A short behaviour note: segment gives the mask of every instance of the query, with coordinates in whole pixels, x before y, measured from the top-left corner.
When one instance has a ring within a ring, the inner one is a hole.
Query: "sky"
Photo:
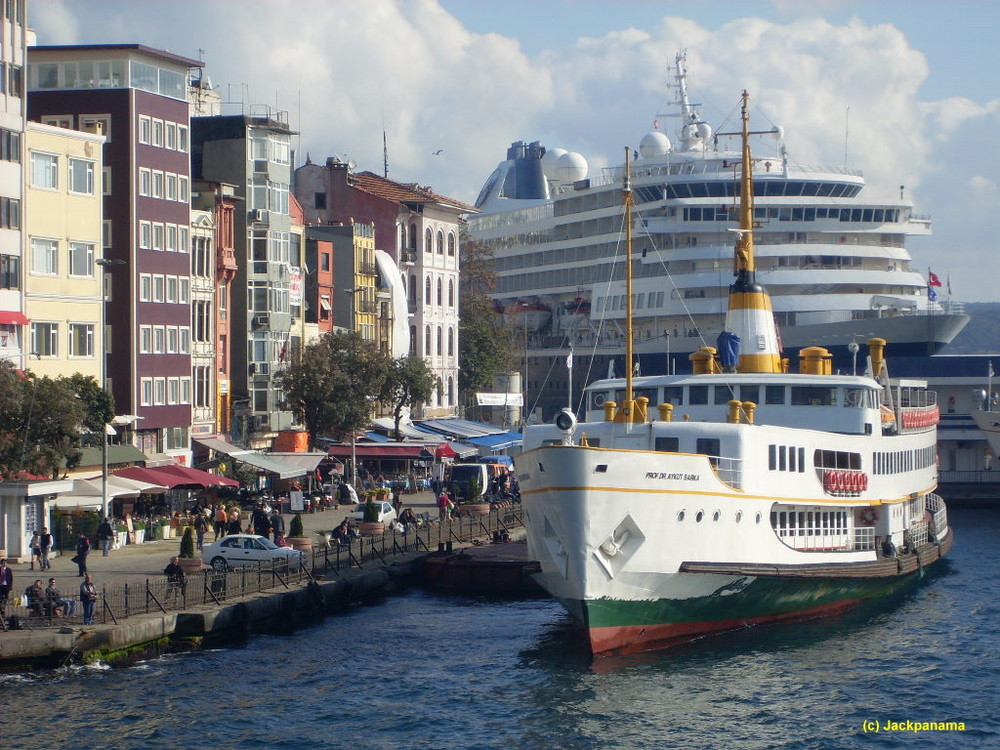
[[[753,127],[782,126],[790,162],[859,168],[868,182],[867,195],[898,195],[902,185],[917,213],[932,216],[934,234],[907,242],[917,267],[950,281],[953,301],[1000,301],[995,272],[996,236],[990,228],[1000,212],[1000,95],[995,76],[1000,67],[1000,1],[982,0],[584,0],[29,0],[29,20],[40,44],[139,43],[205,62],[205,71],[225,100],[286,111],[296,137],[297,162],[336,155],[355,162],[358,170],[384,174],[383,132],[388,150],[388,176],[471,204],[512,141],[535,141],[584,154],[593,174],[620,161],[625,146],[636,146],[673,98],[665,86],[677,51],[686,49],[692,100],[703,104],[703,118],[715,127],[728,122],[743,88],[751,93]]]

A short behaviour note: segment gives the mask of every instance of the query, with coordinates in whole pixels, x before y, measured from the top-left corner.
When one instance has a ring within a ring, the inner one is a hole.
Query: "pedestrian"
[[[267,538],[271,530],[271,521],[264,508],[262,502],[258,502],[251,514],[251,521],[253,528],[253,533]]]
[[[93,583],[91,574],[87,573],[84,577],[84,581],[80,586],[80,599],[83,611],[83,625],[92,625],[94,610],[98,594],[95,584]]]
[[[51,569],[51,564],[49,558],[53,543],[53,538],[46,527],[43,527],[39,537],[39,545],[41,565],[41,570],[46,570]]]
[[[102,556],[108,556],[111,548],[112,542],[114,538],[114,531],[108,518],[104,518],[97,531],[97,535],[102,551]]]
[[[13,585],[13,576],[12,569],[8,567],[6,559],[0,559],[0,617],[4,617],[6,613],[6,608]]]
[[[91,547],[91,543],[85,532],[80,532],[78,538],[76,550],[76,555],[74,559],[78,567],[78,577],[83,577],[87,572],[87,558]]]
[[[242,528],[240,515],[240,511],[237,509],[230,510],[227,531],[228,534],[238,534],[242,532]]]
[[[42,567],[42,561],[40,547],[40,534],[36,529],[32,535],[29,545],[31,552],[31,562],[30,569],[33,571],[37,562],[41,571]]]
[[[442,523],[449,519],[449,507],[451,506],[451,502],[446,492],[442,489],[437,499],[437,505],[439,509],[439,521]]]
[[[198,511],[194,523],[194,527],[196,535],[196,541],[197,549],[199,552],[203,550],[204,537],[208,530],[208,524],[204,514]]]
[[[279,546],[284,546],[285,526],[284,518],[276,508],[272,513],[270,519],[270,524],[275,544]]]
[[[179,597],[184,602],[186,591],[186,577],[183,569],[178,562],[178,557],[174,555],[164,570],[164,574],[167,578],[168,583],[167,588],[167,594],[165,598],[165,603],[176,601]]]
[[[215,510],[214,525],[215,541],[226,534],[226,529],[228,520],[226,510],[224,504],[219,504]]]
[[[44,593],[49,616],[58,616],[60,613],[66,616],[71,616],[75,614],[76,608],[76,601],[62,596],[59,590],[56,586],[56,579],[50,578]]]

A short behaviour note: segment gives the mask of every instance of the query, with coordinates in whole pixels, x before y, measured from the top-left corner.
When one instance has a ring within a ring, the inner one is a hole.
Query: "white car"
[[[378,520],[384,522],[387,526],[396,520],[397,514],[391,503],[387,501],[373,501],[379,511],[379,515]],[[364,515],[365,503],[363,502],[355,508],[349,517],[356,522],[360,522],[364,520]]]
[[[303,552],[287,547],[279,547],[264,536],[250,534],[235,534],[225,536],[217,542],[204,545],[202,555],[203,561],[217,570],[223,571],[230,567],[252,564],[266,564],[278,561],[284,561],[297,568],[303,564],[305,556]]]

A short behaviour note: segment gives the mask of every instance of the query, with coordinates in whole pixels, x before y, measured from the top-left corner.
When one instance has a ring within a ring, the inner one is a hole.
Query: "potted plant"
[[[468,496],[460,504],[462,507],[462,512],[471,515],[488,515],[490,511],[490,503],[484,502],[478,480],[474,475],[470,480]]]
[[[363,507],[363,519],[359,526],[359,533],[366,536],[374,536],[383,534],[385,530],[385,523],[379,520],[381,503],[374,500],[372,496],[369,496]]]
[[[125,546],[127,542],[128,533],[126,525],[123,523],[118,523],[115,528],[115,543],[114,548],[118,549]]]
[[[304,531],[303,524],[300,512],[296,512],[293,516],[289,525],[289,536],[285,538],[289,546],[296,550],[311,551],[313,543],[312,538],[305,536]]]
[[[198,572],[202,567],[202,560],[195,555],[195,541],[193,527],[186,527],[180,543],[179,558],[178,563],[184,571],[185,575],[189,575]]]
[[[135,521],[133,525],[136,545],[145,542],[146,525],[144,521]]]

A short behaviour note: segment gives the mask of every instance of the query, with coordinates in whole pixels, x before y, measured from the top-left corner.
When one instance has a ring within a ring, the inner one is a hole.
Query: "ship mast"
[[[632,219],[631,214],[633,201],[630,170],[630,148],[625,146],[625,163],[623,185],[623,199],[625,218],[626,240],[625,260],[626,306],[626,351],[625,371],[626,380],[625,401],[624,408],[630,413],[633,409],[633,316],[632,293],[633,280],[632,275]]]
[[[734,256],[734,281],[730,289],[725,333],[734,338],[739,355],[736,369],[740,372],[764,373],[781,371],[780,355],[771,301],[767,291],[756,281],[753,235],[754,206],[753,201],[752,158],[749,143],[749,95],[745,90],[742,95],[742,168],[740,188],[739,227]]]

